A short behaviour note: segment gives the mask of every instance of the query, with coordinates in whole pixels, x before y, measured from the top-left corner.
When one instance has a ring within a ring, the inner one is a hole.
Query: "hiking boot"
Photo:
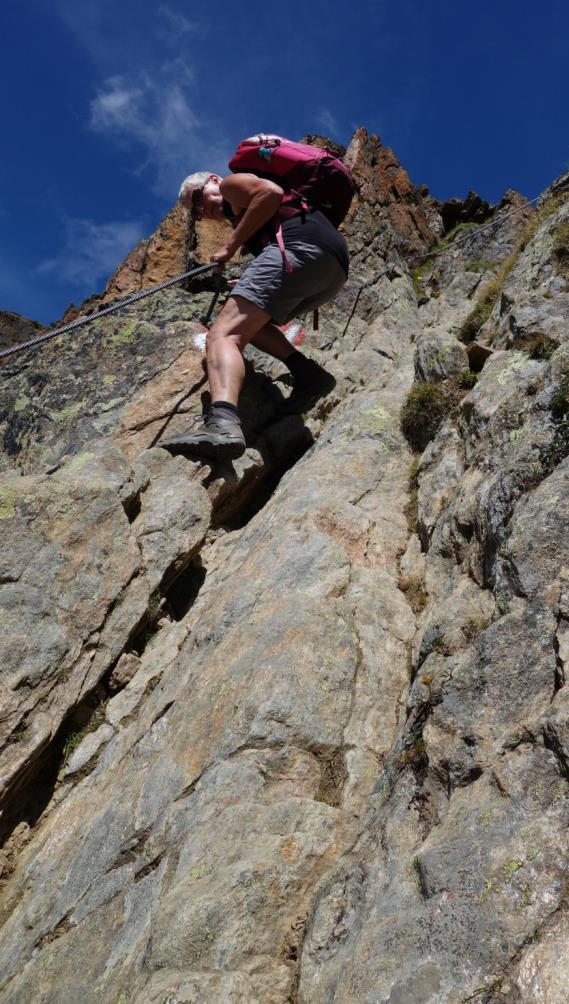
[[[244,453],[246,446],[240,422],[236,419],[230,419],[210,414],[205,417],[202,426],[177,436],[161,438],[156,445],[165,449],[175,455],[179,454],[218,460],[231,460],[236,459]]]
[[[313,360],[304,358],[302,372],[297,372],[293,377],[293,389],[285,404],[287,411],[294,410],[299,411],[314,403],[320,398],[325,396],[337,385],[334,376]]]

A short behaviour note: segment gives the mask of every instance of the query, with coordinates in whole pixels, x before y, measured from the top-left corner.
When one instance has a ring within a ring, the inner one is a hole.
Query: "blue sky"
[[[430,4],[394,0],[251,2],[188,0],[4,0],[0,14],[3,155],[0,161],[0,306],[51,324],[69,305],[102,288],[109,274],[139,238],[149,235],[175,200],[181,178],[195,169],[222,170],[238,140],[257,131],[275,131],[293,138],[319,131],[347,144],[356,126],[364,126],[393,148],[415,183],[426,183],[437,198],[464,196],[471,188],[493,202],[510,186],[532,198],[569,166],[569,137],[567,125],[569,10],[566,0],[544,0],[540,3],[480,0],[477,4],[432,0]]]

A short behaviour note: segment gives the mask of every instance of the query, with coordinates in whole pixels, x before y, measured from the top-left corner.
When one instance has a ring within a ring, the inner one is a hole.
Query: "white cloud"
[[[92,0],[88,3],[78,3],[74,0],[52,0],[54,14],[58,17],[72,35],[75,45],[80,45],[96,66],[108,66],[116,62],[121,47],[126,48],[123,32],[118,30],[117,5],[111,0]]]
[[[185,89],[191,80],[191,72],[183,62],[178,60],[164,66],[158,75],[144,72],[110,77],[104,83],[90,106],[90,126],[97,131],[114,133],[117,139],[127,140],[134,139],[151,148],[176,141],[176,130],[194,129],[198,123],[189,103]]]
[[[160,36],[165,43],[179,45],[182,36],[199,33],[201,29],[199,23],[191,21],[186,18],[166,5],[161,5],[158,9],[158,13],[164,21],[159,29]]]
[[[322,130],[330,139],[337,137],[340,131],[340,128],[336,119],[329,109],[322,109],[315,117],[316,124],[319,130]]]
[[[174,53],[184,54],[190,36],[198,37],[207,32],[207,21],[191,20],[175,9],[176,4],[144,5],[134,14],[133,5],[110,0],[91,0],[87,3],[79,3],[75,0],[51,0],[50,8],[73,37],[75,45],[79,45],[100,73],[109,74],[119,70],[130,72],[145,67],[150,70]]]
[[[88,219],[65,219],[65,240],[63,248],[59,254],[37,265],[37,273],[53,275],[54,279],[70,283],[80,287],[92,287],[103,279],[107,279],[125,256],[144,235],[144,227],[140,221],[115,221],[100,224]]]
[[[53,0],[57,15],[91,62],[96,74],[94,93],[87,115],[88,127],[121,149],[126,172],[144,176],[154,193],[169,201],[176,199],[181,180],[189,173],[201,169],[224,173],[227,168],[227,146],[214,122],[206,121],[198,102],[202,92],[199,75],[202,42],[212,20],[201,21],[185,16],[188,6],[169,0],[133,19],[131,6],[111,0],[90,0],[89,4],[77,4],[76,0]],[[198,71],[194,73],[193,54]]]
[[[154,191],[167,198],[175,198],[181,181],[187,174],[199,169],[224,172],[227,153],[219,141],[210,139],[195,112],[190,94],[193,83],[192,71],[183,59],[177,59],[166,63],[154,73],[142,72],[109,77],[104,83],[90,106],[90,127],[95,131],[114,140],[127,152],[130,162],[137,152],[141,160],[133,168],[134,173],[150,172]]]

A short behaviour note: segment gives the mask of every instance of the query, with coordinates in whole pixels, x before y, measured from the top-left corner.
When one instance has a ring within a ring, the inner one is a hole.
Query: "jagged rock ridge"
[[[2,625],[4,894],[1,952],[5,1001],[200,1002],[450,1004],[470,998],[504,1004],[564,1001],[569,932],[566,917],[568,739],[565,670],[569,655],[568,506],[567,177],[546,193],[536,215],[526,209],[446,253],[417,262],[452,226],[499,219],[524,201],[512,192],[494,209],[471,197],[446,209],[410,182],[394,155],[361,129],[345,154],[360,188],[345,229],[354,255],[350,281],[307,344],[338,380],[333,393],[305,416],[282,415],[282,369],[252,352],[243,406],[249,450],[233,469],[215,469],[168,456],[155,445],[163,427],[175,431],[199,405],[204,386],[199,321],[212,293],[171,291],[86,329],[80,340],[55,342],[6,366],[0,517],[6,529],[0,591]],[[148,283],[148,247],[158,248],[151,267],[157,277],[162,247],[179,249],[161,271],[179,272],[217,236],[193,233],[169,216],[160,235],[114,274],[114,291]],[[412,389],[443,396],[448,415],[423,453],[415,457],[401,430],[400,412]]]

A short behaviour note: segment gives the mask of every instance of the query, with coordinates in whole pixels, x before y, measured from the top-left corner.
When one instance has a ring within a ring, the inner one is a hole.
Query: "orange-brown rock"
[[[204,264],[209,262],[212,254],[225,244],[231,233],[231,228],[229,223],[212,220],[204,220],[197,223],[195,227],[195,235],[192,250],[192,259],[198,264]]]
[[[338,159],[343,159],[346,153],[346,148],[342,145],[336,142],[329,137],[325,137],[317,135],[309,134],[301,139],[300,142],[308,144],[317,147],[321,149],[325,149],[333,153]]]
[[[212,254],[227,240],[229,224],[206,220],[195,225],[190,221],[186,209],[178,202],[164,218],[157,229],[148,240],[141,241],[120,265],[107,284],[101,302],[110,301],[127,295],[132,292],[152,286],[186,271],[194,264],[208,263]]]
[[[116,299],[138,290],[157,284],[186,270],[189,255],[190,237],[186,210],[177,202],[149,239],[141,241],[120,265],[107,284],[102,298],[103,302]]]
[[[355,214],[360,204],[386,210],[389,221],[395,233],[400,250],[405,254],[425,251],[433,242],[434,235],[423,205],[423,190],[414,186],[408,174],[401,165],[391,149],[382,145],[378,136],[362,128],[356,131],[346,155],[345,160],[357,183],[358,191],[352,206],[351,217]]]
[[[100,306],[102,299],[101,294],[96,293],[84,300],[77,307],[74,303],[69,304],[62,317],[60,322],[54,322],[54,326],[59,323],[68,323],[83,315],[94,313]]]
[[[77,306],[70,304],[61,320],[66,323],[101,308],[105,304],[125,297],[132,293],[154,286],[167,279],[172,278],[198,265],[207,263],[214,252],[226,242],[229,231],[229,224],[208,220],[193,225],[184,207],[177,202],[160,223],[157,229],[148,239],[141,240],[119,265],[107,283],[103,294],[94,294]]]
[[[370,204],[386,205],[391,202],[411,195],[414,189],[408,174],[401,165],[390,148],[382,146],[380,139],[376,134],[369,134],[363,128],[356,131],[346,158],[349,168],[358,175],[360,197]]]

